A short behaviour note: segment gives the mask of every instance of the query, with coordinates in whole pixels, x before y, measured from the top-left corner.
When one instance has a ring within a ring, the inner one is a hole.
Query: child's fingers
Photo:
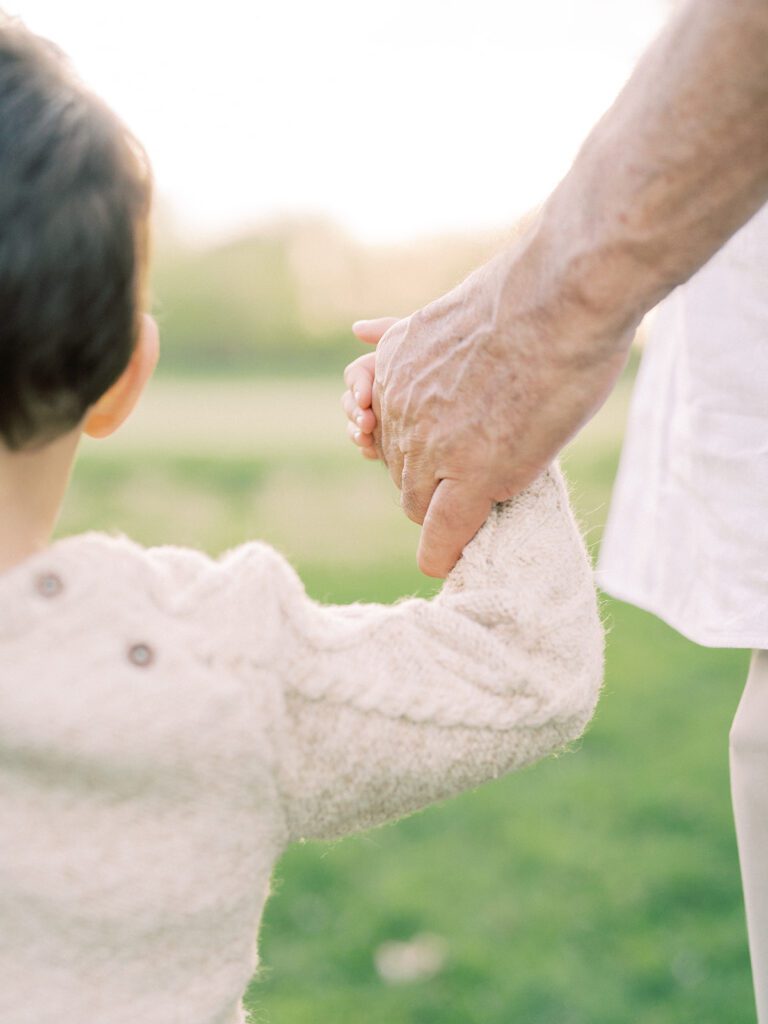
[[[360,450],[361,455],[365,458],[369,460],[376,460],[380,458],[379,454],[375,446],[376,445],[372,445],[368,447],[362,447]]]
[[[371,435],[376,427],[376,418],[371,409],[361,410],[359,408],[353,418],[355,424],[365,434]]]
[[[373,446],[374,443],[372,435],[364,432],[358,428],[354,422],[350,421],[347,424],[347,431],[348,435],[355,445],[361,448],[367,448]]]
[[[347,391],[342,394],[341,404],[350,422],[354,423],[356,427],[366,433],[371,434],[375,428],[376,424],[376,418],[371,409],[361,409],[357,404],[351,392]]]
[[[362,409],[369,408],[371,404],[375,367],[375,354],[371,353],[360,357],[346,367],[344,373],[344,382],[354,398],[357,405]]]
[[[349,420],[354,420],[356,410],[359,409],[350,390],[343,391],[341,398],[341,405]]]
[[[392,317],[382,317],[369,320],[362,320],[355,322],[352,326],[352,331],[359,340],[369,344],[377,344],[381,338],[391,326],[397,322],[398,318]]]

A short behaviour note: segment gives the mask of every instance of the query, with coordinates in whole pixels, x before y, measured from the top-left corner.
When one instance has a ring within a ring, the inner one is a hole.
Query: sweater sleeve
[[[565,484],[554,466],[516,499],[496,506],[434,600],[406,599],[395,605],[322,606],[309,599],[291,569],[281,561],[280,600],[285,631],[275,738],[274,762],[289,838],[331,838],[388,821],[532,762],[578,738],[592,714],[602,679],[603,635],[589,560],[569,507]]]

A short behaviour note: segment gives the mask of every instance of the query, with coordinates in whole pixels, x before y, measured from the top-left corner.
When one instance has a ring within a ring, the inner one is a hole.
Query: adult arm
[[[373,400],[379,447],[402,494],[403,507],[410,518],[423,524],[418,563],[427,574],[444,577],[495,501],[503,501],[527,485],[603,403],[622,369],[634,331],[645,312],[697,270],[768,198],[768,0],[688,0],[644,55],[621,94],[587,138],[572,167],[522,238],[451,292],[389,328],[378,343]],[[346,375],[349,389],[368,387],[369,367],[364,361]],[[358,335],[377,342],[385,322],[357,325]]]

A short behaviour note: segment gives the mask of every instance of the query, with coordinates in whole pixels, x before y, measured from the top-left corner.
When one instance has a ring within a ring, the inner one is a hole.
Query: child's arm
[[[276,774],[290,838],[336,836],[384,822],[538,759],[578,737],[592,713],[601,681],[603,637],[589,562],[573,518],[560,472],[554,467],[518,498],[496,507],[447,580],[440,595],[432,601],[410,599],[393,606],[322,607],[308,598],[292,570],[281,560],[275,571],[275,584],[284,622],[275,729]]]

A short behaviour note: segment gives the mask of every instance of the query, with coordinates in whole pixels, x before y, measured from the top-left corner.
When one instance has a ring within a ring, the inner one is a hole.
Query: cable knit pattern
[[[558,470],[554,467],[521,496],[495,508],[434,601],[407,599],[395,605],[320,606],[308,598],[292,568],[266,544],[248,543],[215,561],[197,552],[172,548],[143,549],[129,540],[92,533],[65,539],[0,577],[0,1019],[8,1024],[235,1024],[244,1020],[241,997],[256,965],[255,940],[273,865],[288,842],[299,837],[334,837],[395,818],[556,751],[579,735],[592,713],[602,677],[602,635],[591,571]]]

